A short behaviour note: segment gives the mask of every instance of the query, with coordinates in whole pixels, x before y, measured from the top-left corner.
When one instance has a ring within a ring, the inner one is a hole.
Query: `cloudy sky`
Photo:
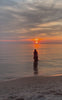
[[[24,40],[28,39],[39,38],[49,40],[47,39],[58,40],[62,40],[62,0],[0,0],[0,41],[9,40]]]

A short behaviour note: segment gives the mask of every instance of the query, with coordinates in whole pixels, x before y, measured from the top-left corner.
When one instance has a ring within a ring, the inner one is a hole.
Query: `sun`
[[[37,38],[36,37],[34,41],[37,45],[39,43],[39,39]]]

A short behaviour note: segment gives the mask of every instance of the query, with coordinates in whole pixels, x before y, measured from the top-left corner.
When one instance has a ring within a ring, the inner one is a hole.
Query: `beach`
[[[62,76],[36,76],[32,77],[27,77],[16,79],[13,80],[0,82],[0,100],[62,100]]]

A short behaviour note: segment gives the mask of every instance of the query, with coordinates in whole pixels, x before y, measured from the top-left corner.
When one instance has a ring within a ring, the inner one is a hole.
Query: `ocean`
[[[35,75],[44,76],[57,76],[62,75],[62,44],[32,44],[34,43],[30,44],[27,43],[23,44],[19,43],[15,43],[5,42],[7,43],[2,42],[1,44],[0,42],[0,81],[8,80],[22,77],[37,76]],[[33,52],[35,48],[36,48],[38,52],[38,56],[39,60],[38,62],[34,62],[33,57]]]

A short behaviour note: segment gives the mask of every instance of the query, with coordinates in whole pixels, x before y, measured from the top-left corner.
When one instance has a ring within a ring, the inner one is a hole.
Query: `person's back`
[[[34,49],[34,61],[38,61],[38,53],[36,49]]]

